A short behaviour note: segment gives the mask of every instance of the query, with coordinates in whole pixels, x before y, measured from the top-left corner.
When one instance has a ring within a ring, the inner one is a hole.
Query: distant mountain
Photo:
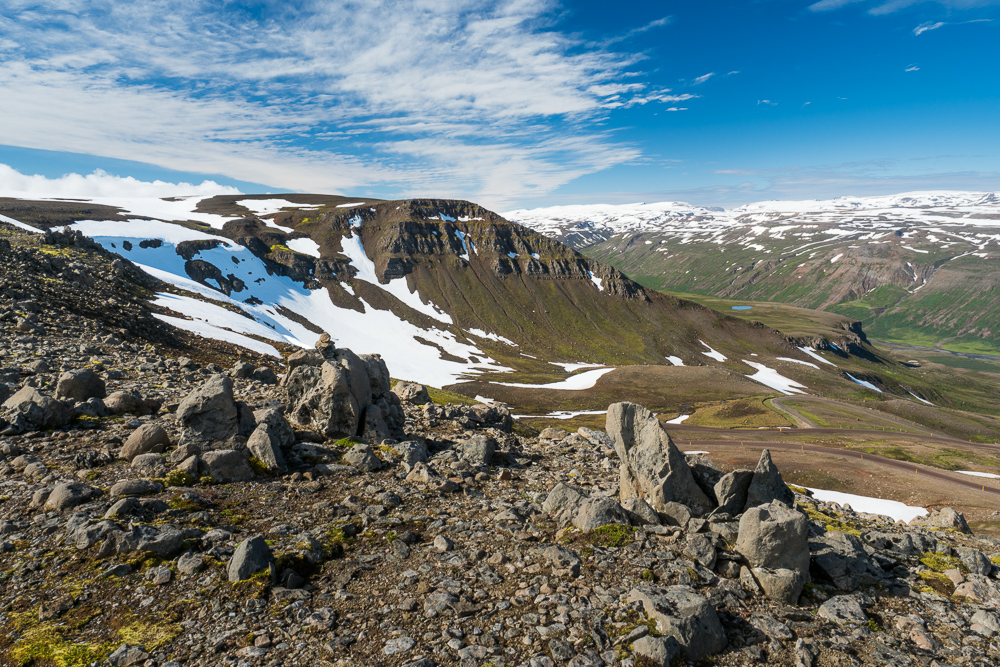
[[[870,336],[919,345],[941,345],[963,351],[998,353],[1000,346],[1000,199],[996,193],[915,192],[889,196],[794,202],[759,202],[724,211],[678,203],[559,207],[508,212],[504,216],[564,242],[598,260],[609,263],[649,288],[735,299],[782,302],[808,308],[824,309],[860,319]]]

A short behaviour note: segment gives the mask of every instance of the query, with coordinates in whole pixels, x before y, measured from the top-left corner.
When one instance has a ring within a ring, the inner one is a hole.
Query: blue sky
[[[378,197],[437,196],[472,199],[499,210],[555,204],[677,200],[706,205],[731,205],[760,200],[892,193],[918,189],[997,190],[1000,184],[1000,0],[759,0],[755,2],[555,2],[543,0],[367,0],[363,2],[156,0],[132,3],[97,0],[6,0],[0,8],[0,159],[0,192],[14,190],[34,173],[51,179],[102,170],[112,177],[197,183],[207,180],[247,192],[308,191]]]

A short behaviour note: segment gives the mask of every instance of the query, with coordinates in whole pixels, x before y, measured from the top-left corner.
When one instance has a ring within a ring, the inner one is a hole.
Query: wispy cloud
[[[42,197],[51,198],[140,197],[158,198],[181,196],[229,194],[239,194],[239,189],[206,180],[199,184],[182,183],[171,183],[158,180],[151,182],[111,175],[99,170],[87,175],[72,173],[56,178],[23,174],[7,165],[0,163],[0,195],[24,198]]]
[[[762,100],[757,100],[757,105],[775,106],[779,103],[769,100],[770,99],[760,99]]]
[[[913,32],[916,37],[923,33],[949,25],[959,25],[975,23],[981,23],[992,22],[992,19],[974,19],[974,20],[955,22],[927,22],[916,27]]]
[[[715,76],[715,72],[711,72],[695,78],[693,81],[695,85],[704,83],[714,76]]]
[[[915,65],[910,65],[903,71],[908,72],[910,72],[919,71],[920,69],[921,68]]]
[[[647,85],[642,70],[642,56],[584,42],[551,24],[555,0],[372,0],[362,3],[297,2],[219,3],[208,0],[149,0],[136,4],[107,0],[9,0],[0,7],[0,89],[3,93],[0,143],[145,161],[169,168],[208,173],[295,190],[344,191],[361,188],[390,195],[443,191],[481,200],[488,192],[496,205],[541,188],[555,188],[581,175],[635,159],[638,150],[595,128],[615,110],[648,104],[670,105],[695,98]],[[448,151],[413,151],[434,136]],[[634,30],[642,32],[669,24],[666,16]]]
[[[941,5],[948,9],[957,10],[973,9],[990,6],[1000,5],[1000,0],[876,0],[876,5],[868,10],[869,14],[880,15],[892,13],[913,5],[931,1]],[[810,10],[815,12],[832,11],[863,2],[868,2],[872,0],[821,0],[809,6]]]
[[[942,27],[947,24],[943,22],[928,22],[916,27],[913,32],[916,37],[926,32],[934,30]]]

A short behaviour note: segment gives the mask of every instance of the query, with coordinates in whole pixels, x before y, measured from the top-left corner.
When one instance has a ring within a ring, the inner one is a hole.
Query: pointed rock
[[[696,482],[683,454],[679,451],[653,414],[642,406],[632,403],[618,403],[609,406],[607,417],[607,431],[613,440],[615,449],[621,461],[620,474],[621,500],[633,497],[644,498],[656,511],[662,511],[668,502],[678,502],[690,508],[693,514],[702,515],[712,510],[712,503]]]
[[[794,494],[784,483],[780,473],[771,458],[769,450],[764,449],[747,490],[747,498],[744,510],[777,501],[790,506],[794,503]]]

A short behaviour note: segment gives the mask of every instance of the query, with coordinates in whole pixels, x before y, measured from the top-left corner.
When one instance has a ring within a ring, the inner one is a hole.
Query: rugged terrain
[[[996,334],[1000,327],[997,286],[1000,281],[1000,207],[995,193],[912,193],[903,195],[804,202],[762,202],[724,211],[674,203],[609,206],[576,206],[508,212],[505,216],[564,242],[598,260],[609,263],[646,286],[667,291],[749,301],[781,303],[839,313],[861,321],[870,337],[966,352],[997,354]]]

